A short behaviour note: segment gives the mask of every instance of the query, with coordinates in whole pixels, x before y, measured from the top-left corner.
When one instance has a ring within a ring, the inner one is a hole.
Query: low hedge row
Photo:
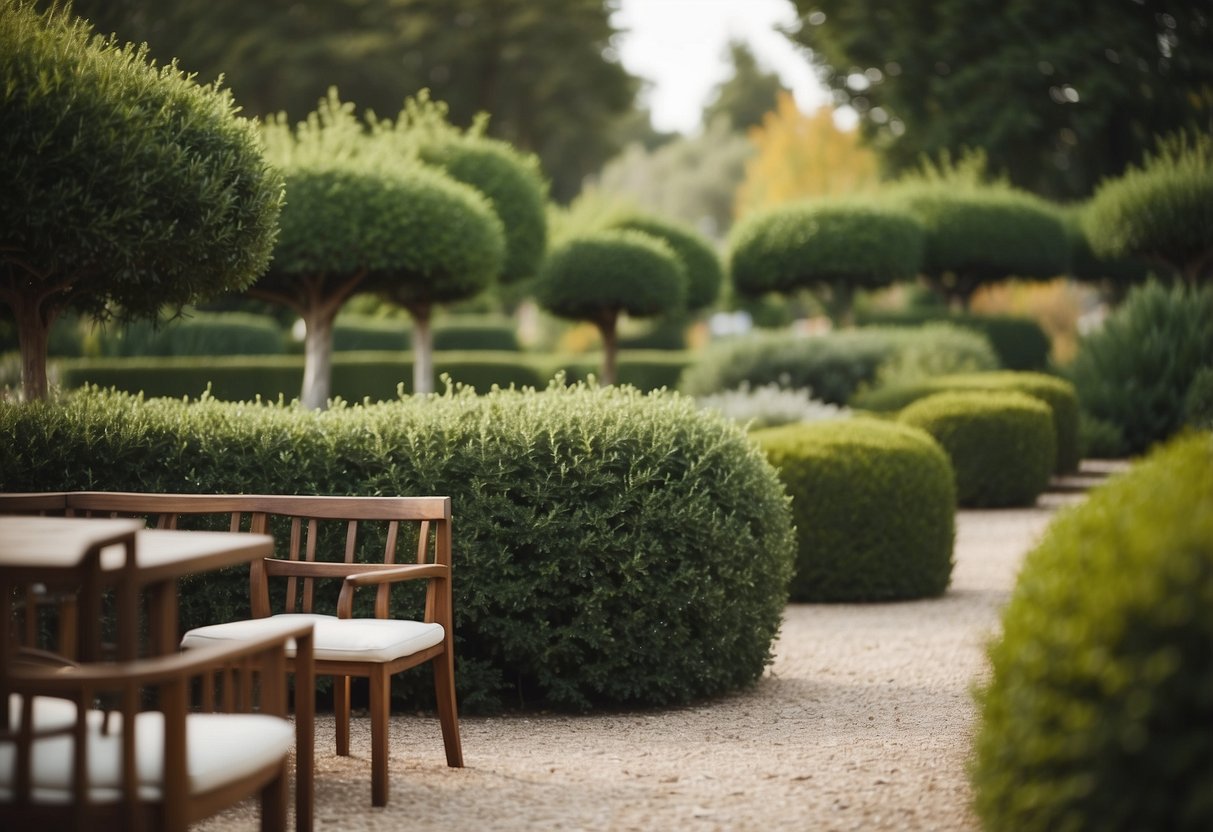
[[[976,809],[987,830],[1126,829],[1207,830],[1213,828],[1213,615],[1213,436],[1205,431],[1175,440],[1092,494],[1083,504],[1058,517],[1024,562],[1011,600],[1003,613],[1000,637],[989,648],[992,677],[978,695],[980,714],[972,773]]]
[[[941,392],[959,390],[1014,390],[1034,396],[1047,403],[1051,410],[1056,438],[1057,457],[1055,470],[1058,474],[1077,471],[1082,455],[1078,398],[1073,384],[1061,378],[1040,373],[1003,371],[998,372],[954,374],[902,384],[896,383],[860,392],[850,402],[856,409],[885,413],[901,410],[919,399]]]
[[[68,390],[90,384],[132,392],[143,392],[146,397],[196,397],[209,387],[213,398],[228,401],[277,400],[280,396],[289,401],[300,394],[303,360],[301,356],[255,357],[87,359],[62,361],[56,364],[59,383]],[[435,352],[435,371],[484,392],[493,386],[542,387],[562,369],[570,380],[580,380],[598,372],[599,361],[593,356],[566,357],[508,352]],[[412,354],[396,352],[348,352],[333,354],[332,394],[348,401],[384,401],[396,399],[399,391],[412,392]],[[668,351],[623,351],[619,358],[619,381],[645,391],[673,386],[690,360],[689,353]]]
[[[1055,464],[1055,436],[1050,408],[1041,400],[1024,393],[1008,391],[962,391],[938,393],[919,400],[901,411],[897,421],[924,430],[936,439],[947,453],[955,473],[957,504],[967,507],[1031,506],[1047,487]]]
[[[1051,348],[1050,339],[1042,327],[1033,318],[999,315],[981,315],[950,312],[946,310],[918,309],[892,312],[875,310],[857,311],[856,322],[863,326],[912,326],[941,322],[976,331],[986,336],[998,357],[1000,365],[1008,370],[1038,371],[1048,367]]]
[[[478,396],[465,390],[374,405],[338,406],[319,413],[285,405],[152,399],[90,389],[66,395],[61,402],[0,405],[0,491],[78,489],[309,494],[450,495],[453,501],[458,691],[464,708],[484,711],[519,705],[574,709],[682,703],[738,689],[761,676],[781,620],[795,545],[787,500],[775,471],[736,423],[698,410],[688,397],[627,389],[553,386],[543,391],[500,391]],[[181,587],[183,627],[247,615],[247,571],[186,580]],[[405,674],[394,689],[414,706],[430,697],[424,674]]]
[[[789,425],[756,431],[752,434],[765,451],[792,498],[793,519],[797,529],[798,551],[795,574],[790,587],[790,599],[804,602],[860,602],[920,598],[943,594],[949,583],[953,562],[956,492],[951,465],[941,447],[924,431],[886,421],[861,418]]]

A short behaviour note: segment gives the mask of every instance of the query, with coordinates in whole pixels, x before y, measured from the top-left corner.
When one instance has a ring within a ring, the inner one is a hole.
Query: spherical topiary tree
[[[744,297],[760,297],[770,292],[786,293],[800,289],[826,289],[836,318],[849,323],[852,299],[856,290],[876,288],[914,277],[920,269],[923,251],[922,226],[904,210],[885,203],[834,199],[822,199],[782,207],[749,216],[733,228],[729,238],[729,268],[735,290]]]
[[[322,408],[329,397],[333,323],[342,306],[356,292],[388,292],[424,313],[425,324],[432,304],[469,297],[483,290],[500,269],[505,246],[501,223],[481,193],[403,155],[388,139],[366,133],[354,116],[332,91],[309,118],[292,129],[282,117],[265,127],[268,154],[285,173],[287,203],[282,212],[280,233],[269,272],[249,291],[249,295],[290,307],[300,315],[307,329],[302,401],[307,407]],[[428,390],[433,374],[430,353],[417,348],[418,335],[414,336],[414,389]]]
[[[1096,191],[1085,213],[1084,227],[1092,249],[1099,256],[1109,258],[1142,258],[1155,261],[1183,275],[1190,284],[1208,280],[1213,273],[1213,136],[1206,134],[1179,134],[1160,141],[1158,148],[1140,168],[1130,166],[1121,177],[1103,182]]]
[[[174,67],[155,67],[144,49],[92,36],[90,25],[57,7],[40,14],[27,0],[0,0],[0,231],[0,301],[14,316],[20,341],[24,395],[32,399],[47,395],[46,350],[50,325],[67,309],[92,317],[155,318],[163,306],[179,306],[214,294],[243,289],[266,269],[283,192],[280,176],[265,163],[253,125],[237,117],[230,94],[216,86],[200,86]]]
[[[602,381],[608,385],[616,383],[617,325],[621,312],[636,317],[649,317],[679,308],[685,296],[686,279],[682,263],[667,244],[645,233],[627,230],[607,230],[569,239],[550,252],[541,270],[536,286],[536,297],[542,306],[559,317],[592,322],[600,331],[604,348]]]
[[[967,307],[970,298],[980,286],[1013,277],[1047,279],[1066,273],[1069,262],[1069,238],[1062,215],[1043,199],[1004,185],[987,185],[940,180],[915,182],[900,187],[896,198],[922,222],[925,234],[922,273],[955,305]]]
[[[788,425],[752,433],[777,470],[792,499],[793,519],[797,529],[798,555],[789,594],[792,601],[858,602],[919,598],[943,594],[950,580],[954,537],[956,493],[952,469],[942,448],[924,431],[891,422],[860,418]]]
[[[899,414],[898,421],[924,430],[936,439],[948,454],[955,472],[958,504],[967,507],[1031,506],[1048,485],[1055,464],[1056,442],[1050,408],[1041,400],[1020,392],[968,391],[937,393],[913,403]]]
[[[1053,521],[1040,545],[1027,556],[1002,619],[1001,636],[988,648],[992,677],[978,694],[980,714],[972,772],[976,810],[989,832],[1070,829],[1131,830],[1141,829],[1202,830],[1213,828],[1213,661],[1213,510],[1213,433],[1196,433],[1175,441],[1094,492],[1085,502]]]
[[[692,312],[707,308],[718,298],[724,279],[723,268],[719,257],[709,241],[693,230],[679,223],[649,214],[630,212],[611,222],[610,227],[639,231],[664,241],[672,250],[682,263],[686,277],[685,309]]]

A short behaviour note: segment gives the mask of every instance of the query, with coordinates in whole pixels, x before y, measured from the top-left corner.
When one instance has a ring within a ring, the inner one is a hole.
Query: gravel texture
[[[350,758],[333,756],[333,719],[323,714],[317,720],[317,830],[975,830],[966,768],[976,712],[970,691],[987,673],[983,647],[995,631],[1022,559],[1058,509],[1083,499],[1085,488],[1119,466],[1085,462],[1081,475],[1061,480],[1030,509],[958,512],[955,568],[950,589],[939,599],[885,604],[789,605],[771,668],[756,686],[741,694],[680,709],[573,716],[540,714],[502,717],[464,717],[461,725],[466,768],[447,769],[435,717],[399,714],[392,719],[391,800],[384,809],[370,807],[368,720],[353,720]],[[256,830],[256,805],[245,803],[200,825],[207,830]]]

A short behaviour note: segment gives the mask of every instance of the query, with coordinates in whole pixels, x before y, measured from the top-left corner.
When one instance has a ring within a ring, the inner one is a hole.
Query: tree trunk
[[[602,338],[604,351],[601,384],[606,385],[615,385],[617,381],[617,354],[618,348],[617,325],[618,313],[611,312],[604,315],[597,323]]]
[[[48,396],[47,353],[50,327],[57,316],[56,312],[43,310],[42,304],[36,299],[18,297],[12,309],[16,322],[21,361],[23,398],[27,401],[43,400]]]
[[[335,312],[325,308],[311,307],[304,319],[306,331],[305,342],[305,359],[301,398],[301,403],[307,408],[316,410],[325,408],[331,395],[332,353],[333,324],[335,319]]]
[[[414,323],[412,337],[413,367],[413,394],[428,394],[433,392],[434,384],[433,349],[433,337],[431,325],[431,307],[418,305],[408,307]]]

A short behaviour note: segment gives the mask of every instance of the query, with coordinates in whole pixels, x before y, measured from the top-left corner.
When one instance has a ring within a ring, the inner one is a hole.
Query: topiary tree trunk
[[[413,393],[418,394],[428,394],[433,392],[433,349],[432,304],[411,304],[406,307],[413,320],[412,344],[413,362]]]
[[[46,398],[48,392],[47,359],[49,333],[52,323],[58,316],[58,311],[47,307],[40,298],[23,298],[18,292],[0,292],[0,297],[10,305],[16,319],[18,341],[21,359],[23,398],[28,401]]]
[[[603,346],[602,383],[608,385],[615,385],[618,379],[617,368],[618,338],[617,328],[618,312],[614,310],[605,310],[595,323],[601,335]]]

